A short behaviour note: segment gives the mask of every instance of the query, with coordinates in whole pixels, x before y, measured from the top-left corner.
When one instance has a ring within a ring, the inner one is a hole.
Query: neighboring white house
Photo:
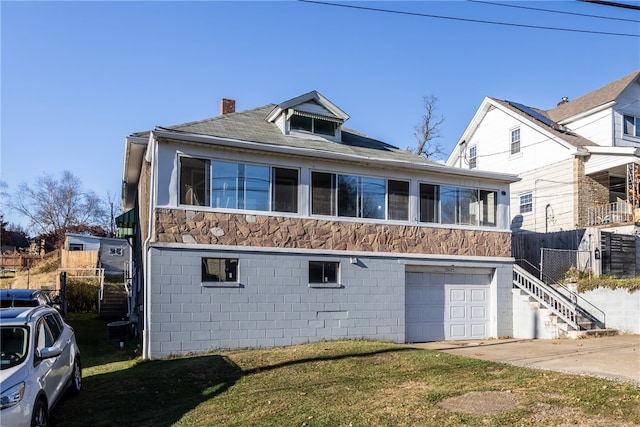
[[[65,238],[64,249],[68,251],[93,251],[98,253],[96,268],[104,268],[105,275],[120,275],[126,272],[129,268],[130,254],[130,247],[126,239],[101,237],[72,233],[66,233]]]
[[[235,113],[235,100],[223,99],[219,117],[134,134],[126,137],[123,174],[123,214],[116,222],[127,231],[134,244],[134,303],[143,341],[143,357],[152,358],[224,348],[274,347],[328,339],[356,338],[408,342],[512,336],[512,264],[508,186],[518,179],[513,175],[443,166],[342,126],[350,116],[316,91],[283,102]]]
[[[512,231],[551,232],[596,226],[625,233],[635,233],[640,201],[640,69],[630,74],[574,100],[564,98],[554,109],[542,110],[516,102],[486,97],[483,101],[446,162],[447,165],[472,170],[494,171],[516,174],[522,179],[511,184]]]

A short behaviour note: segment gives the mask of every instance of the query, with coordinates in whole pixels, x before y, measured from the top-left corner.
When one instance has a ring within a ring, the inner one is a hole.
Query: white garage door
[[[407,342],[422,342],[446,340],[483,339],[489,336],[490,289],[491,275],[487,273],[479,274],[448,273],[436,272],[406,272],[406,316],[405,320],[406,330],[405,338]]]

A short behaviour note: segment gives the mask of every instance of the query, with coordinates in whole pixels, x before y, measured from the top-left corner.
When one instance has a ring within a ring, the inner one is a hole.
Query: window
[[[298,170],[283,168],[222,161],[214,161],[182,157],[180,161],[180,203],[186,205],[210,206],[216,208],[268,211],[289,212],[298,213]]]
[[[83,249],[83,244],[77,243],[71,243],[70,242],[68,251],[82,251]]]
[[[43,348],[50,347],[54,344],[54,339],[44,320],[40,320],[37,325],[36,346],[36,350],[42,350]]]
[[[212,165],[213,169],[212,176],[212,186],[213,208],[240,209],[269,211],[270,170],[268,166],[261,166],[218,161],[214,161]]]
[[[473,169],[477,168],[477,146],[471,146],[469,150],[469,160],[468,158],[469,164],[469,169]]]
[[[339,285],[338,275],[339,271],[339,262],[313,261],[309,261],[309,286],[318,285],[331,285],[335,286]]]
[[[623,122],[624,134],[637,137],[640,137],[640,117],[636,117],[629,115],[623,115]]]
[[[408,220],[409,183],[405,181],[386,180],[381,178],[376,178],[347,175],[339,175],[321,172],[312,172],[312,187],[311,191],[312,215],[328,215],[360,218],[387,219],[387,211],[389,210],[388,219],[403,220]]]
[[[520,201],[519,212],[522,213],[527,213],[532,212],[533,201],[532,200],[532,193],[528,193],[520,195]]]
[[[180,160],[180,204],[189,205],[205,206],[209,205],[209,177],[209,161],[195,158],[183,157]]]
[[[317,215],[336,215],[336,202],[335,187],[336,175],[334,174],[318,172],[312,172],[312,193],[311,197],[312,201],[312,214]]]
[[[386,215],[385,202],[385,196],[386,184],[384,179],[369,178],[363,177],[343,175],[338,175],[338,215],[342,216],[364,218],[385,219]]]
[[[48,326],[51,333],[53,342],[56,342],[62,333],[63,327],[60,319],[52,314],[48,314],[50,315],[43,316]]]
[[[238,270],[238,259],[228,258],[202,258],[202,282],[209,283],[238,282],[238,278],[237,274]]]
[[[273,210],[280,212],[292,212],[294,213],[298,211],[298,170],[294,169],[274,168],[272,170],[273,175],[272,179],[273,183]]]
[[[335,136],[336,125],[337,124],[331,121],[294,114],[290,119],[290,129],[293,131],[301,131],[330,136]]]
[[[123,254],[123,248],[121,247],[111,247],[113,248],[109,248],[109,255],[112,256],[122,256]]]
[[[408,220],[409,216],[409,182],[389,180],[387,184],[388,202],[388,219],[393,220]]]
[[[420,222],[437,223],[439,222],[439,186],[428,184],[420,184]]]
[[[496,191],[444,186],[420,183],[420,222],[479,226],[488,226],[493,227],[497,226],[497,195]]]
[[[481,226],[490,226],[494,227],[497,226],[497,193],[493,191],[480,190],[479,207],[479,220]]]
[[[517,128],[510,131],[510,151],[511,155],[513,155],[519,153],[521,148],[520,145],[520,128]]]

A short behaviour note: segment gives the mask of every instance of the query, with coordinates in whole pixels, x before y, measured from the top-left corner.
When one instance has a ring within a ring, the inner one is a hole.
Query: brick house
[[[135,247],[133,283],[134,314],[143,339],[143,356],[147,358],[223,349],[283,346],[328,339],[368,339],[403,342],[483,338],[512,335],[509,185],[518,179],[514,175],[447,167],[344,127],[349,116],[320,93],[313,91],[281,103],[235,113],[235,100],[223,100],[219,117],[133,134],[126,138],[123,174],[123,207],[128,211],[118,219]]]

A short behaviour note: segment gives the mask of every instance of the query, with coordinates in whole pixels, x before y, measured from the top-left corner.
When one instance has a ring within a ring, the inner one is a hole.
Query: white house
[[[104,269],[106,275],[121,275],[128,269],[130,250],[127,240],[119,238],[114,238],[102,237],[73,233],[66,233],[65,238],[64,249],[68,251],[90,251],[97,252],[97,263],[94,267]]]
[[[516,174],[522,179],[511,186],[512,230],[517,231],[550,232],[588,227],[615,227],[620,232],[635,232],[635,223],[639,217],[636,210],[640,206],[640,69],[574,100],[563,98],[557,106],[546,111],[517,102],[486,97],[483,101],[446,162],[447,165],[472,170],[496,171]]]
[[[223,99],[219,117],[132,134],[125,141],[123,176],[123,206],[126,210],[117,223],[128,230],[135,248],[134,295],[145,359],[225,348],[274,347],[327,339],[358,338],[405,342],[483,338],[512,335],[512,272],[509,185],[517,181],[516,175],[443,166],[343,126],[350,116],[322,95],[313,91],[281,103],[235,113],[235,100]]]

